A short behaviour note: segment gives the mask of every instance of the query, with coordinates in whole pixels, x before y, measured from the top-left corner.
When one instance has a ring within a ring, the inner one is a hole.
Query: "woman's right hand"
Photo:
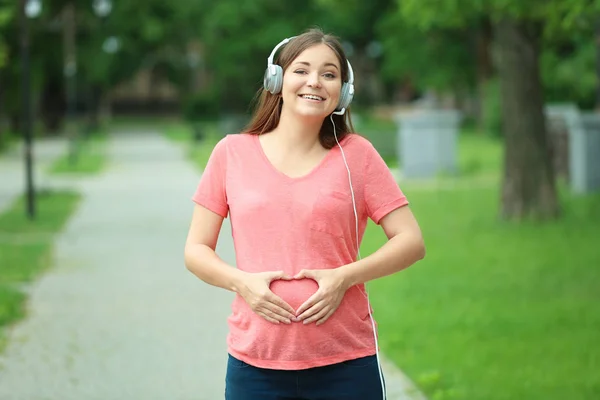
[[[281,271],[274,271],[272,272],[248,273],[245,275],[243,284],[238,292],[254,312],[270,322],[278,324],[281,322],[290,324],[295,315],[295,311],[292,307],[271,291],[270,286],[271,282],[275,280],[292,280],[293,278],[286,275]]]

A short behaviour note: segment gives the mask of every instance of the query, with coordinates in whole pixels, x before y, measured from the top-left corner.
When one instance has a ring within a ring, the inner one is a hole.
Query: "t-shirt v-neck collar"
[[[318,164],[313,167],[310,171],[303,175],[295,177],[290,176],[284,173],[275,167],[269,159],[266,154],[261,144],[259,139],[259,135],[252,135],[253,137],[252,141],[254,142],[256,150],[258,151],[260,157],[263,161],[268,169],[274,174],[287,181],[292,182],[300,181],[308,179],[319,171],[328,161],[332,157],[334,153],[339,151],[337,143],[333,148],[329,150],[324,157],[320,160]],[[349,135],[345,136],[339,144],[343,144],[345,140]]]

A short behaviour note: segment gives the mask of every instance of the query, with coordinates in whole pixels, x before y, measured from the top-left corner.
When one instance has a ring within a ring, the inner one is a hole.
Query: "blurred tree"
[[[542,80],[544,84],[546,103],[562,103],[566,101],[575,103],[582,109],[593,109],[596,104],[598,81],[598,74],[596,65],[597,51],[597,42],[591,39],[594,34],[594,30],[590,23],[587,29],[583,27],[552,39],[546,38],[541,60]]]
[[[8,52],[5,35],[2,28],[6,26],[13,17],[14,11],[12,7],[5,5],[0,5],[0,69],[7,63],[7,50]]]
[[[373,0],[369,1],[353,0],[342,1],[338,0],[314,0],[317,11],[314,16],[315,23],[322,27],[325,32],[331,32],[340,38],[344,43],[355,74],[355,85],[357,92],[361,94],[353,102],[353,108],[383,103],[391,91],[386,90],[385,80],[380,74],[382,58],[384,56],[383,45],[378,32],[378,23],[389,11],[395,5],[394,0]]]
[[[531,217],[543,219],[556,217],[559,212],[555,183],[549,152],[545,121],[540,59],[544,35],[554,36],[568,29],[577,29],[587,15],[596,11],[597,3],[586,0],[492,0],[485,2],[473,0],[439,2],[431,0],[398,0],[399,12],[404,21],[426,32],[433,29],[463,27],[478,19],[490,17],[494,39],[494,51],[499,77],[502,106],[502,123],[505,140],[504,175],[502,187],[501,217],[521,219]]]
[[[1,5],[0,8],[0,71],[8,62],[8,47],[6,37],[5,28],[8,24],[14,17],[14,6],[5,5]],[[2,80],[2,76],[0,73],[0,115],[3,108],[3,98],[2,93],[5,86]],[[4,137],[5,133],[2,124],[0,124],[0,148],[4,142]]]
[[[396,12],[392,12],[383,16],[378,25],[378,34],[383,44],[384,50],[384,62],[382,66],[382,72],[387,81],[391,84],[408,80],[412,86],[434,90],[438,93],[459,93],[471,90],[475,84],[475,70],[474,53],[475,47],[474,32],[476,28],[469,29],[446,27],[432,28],[426,32],[413,25],[407,24],[402,21],[403,17]],[[445,68],[438,68],[441,64]]]
[[[236,112],[247,112],[249,104],[256,92],[261,86],[267,58],[274,46],[284,38],[295,35],[315,23],[316,9],[313,2],[303,3],[296,2],[287,3],[276,0],[257,0],[250,2],[239,2],[235,0],[222,0],[218,2],[212,2],[204,8],[204,15],[200,32],[205,51],[206,64],[211,72],[213,88],[209,88],[209,92],[215,92],[214,87],[218,88],[221,108]]]

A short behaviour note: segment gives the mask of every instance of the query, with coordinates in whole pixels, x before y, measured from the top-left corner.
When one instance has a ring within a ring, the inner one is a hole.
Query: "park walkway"
[[[192,209],[190,198],[200,175],[185,158],[183,149],[152,132],[120,132],[112,135],[108,147],[110,168],[99,177],[56,181],[57,186],[76,186],[83,196],[82,203],[56,242],[53,269],[31,286],[28,318],[11,330],[5,352],[0,357],[0,399],[5,400],[214,400],[223,399],[226,358],[226,319],[233,294],[204,284],[184,268],[183,247]],[[386,378],[390,400],[417,399],[404,395],[403,375],[386,364]],[[217,251],[227,262],[234,263],[233,248],[230,229],[226,219]]]

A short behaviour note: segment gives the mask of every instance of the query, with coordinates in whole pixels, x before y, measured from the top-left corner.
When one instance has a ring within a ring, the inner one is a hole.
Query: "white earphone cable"
[[[339,148],[347,171],[355,219],[355,229],[358,260],[362,258],[360,254],[359,235],[358,217],[350,170],[343,149],[338,140],[336,132],[336,127],[333,118],[333,113],[329,116],[333,126],[333,131],[336,142]],[[368,293],[367,286],[365,283],[365,290],[366,294],[364,294],[367,299],[368,310],[372,325],[375,344],[376,355],[381,384],[382,386],[383,400],[387,400],[386,391],[380,359],[376,325],[372,313]],[[345,110],[343,110],[339,113],[334,113],[341,116]]]

